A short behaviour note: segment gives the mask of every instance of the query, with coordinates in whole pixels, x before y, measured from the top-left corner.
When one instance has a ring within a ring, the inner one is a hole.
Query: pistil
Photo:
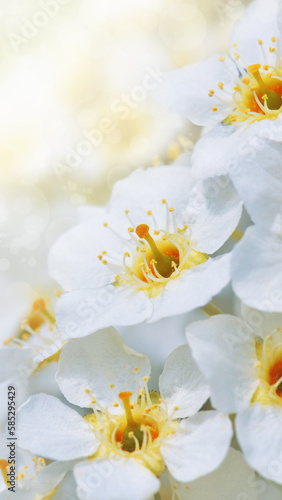
[[[278,110],[282,105],[282,99],[280,95],[276,92],[268,88],[261,76],[259,71],[262,65],[258,64],[254,64],[249,66],[248,67],[248,73],[252,75],[255,79],[256,80],[263,95],[263,98],[267,99],[267,107],[271,110]]]
[[[135,421],[131,409],[130,402],[130,398],[133,394],[130,392],[120,392],[119,397],[122,401],[124,406],[127,423],[123,433],[122,443],[122,447],[125,451],[132,452],[136,451],[136,445],[138,442],[141,449],[144,437],[144,433],[141,429],[141,425]]]
[[[141,224],[137,226],[135,231],[139,238],[146,240],[150,247],[154,257],[155,261],[155,267],[159,274],[165,278],[169,278],[179,263],[179,259],[173,258],[168,255],[163,254],[158,248],[154,240],[149,232],[149,226],[145,224]]]

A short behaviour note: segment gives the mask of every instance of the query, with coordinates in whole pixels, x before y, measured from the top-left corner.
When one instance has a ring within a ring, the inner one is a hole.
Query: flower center
[[[276,394],[280,397],[282,397],[282,358],[277,360],[276,360],[269,370],[269,383],[271,386],[275,385],[276,389]]]
[[[19,330],[15,336],[7,338],[3,343],[5,345],[23,347],[27,345],[34,349],[34,363],[38,365],[37,369],[45,368],[48,363],[58,361],[61,349],[64,342],[60,337],[56,324],[55,318],[47,305],[47,301],[43,298],[39,298],[34,301],[28,314],[22,323]]]
[[[124,406],[127,424],[125,428],[119,427],[116,433],[115,438],[117,442],[122,442],[122,449],[129,452],[133,452],[139,447],[141,448],[144,441],[148,436],[148,432],[150,432],[153,441],[158,435],[158,430],[154,428],[146,422],[146,418],[143,418],[140,423],[134,419],[131,408],[130,403],[131,392],[120,392],[119,397],[122,401]],[[147,435],[145,438],[145,432]]]
[[[179,265],[179,252],[176,247],[173,243],[169,245],[166,250],[164,248],[163,253],[160,251],[151,235],[149,233],[149,227],[145,224],[141,224],[136,227],[136,234],[141,238],[145,239],[148,243],[154,258],[149,261],[145,254],[145,256],[147,263],[153,275],[157,277],[161,274],[161,277],[169,278],[174,271]]]
[[[281,108],[282,102],[281,93],[282,95],[282,81],[279,80],[275,81],[271,76],[267,76],[264,81],[259,71],[261,67],[261,64],[256,64],[248,66],[248,73],[252,75],[257,82],[259,88],[255,91],[258,98],[261,103],[266,100],[267,107],[271,110],[277,110]],[[260,110],[261,114],[263,111],[261,108]]]
[[[282,406],[282,330],[278,327],[272,334],[265,338],[263,342],[257,341],[256,346],[258,361],[257,365],[258,369],[258,373],[260,380],[260,384],[253,398],[253,401],[259,401],[263,404],[271,404],[276,403]]]
[[[246,67],[240,55],[236,51],[233,56],[234,61],[237,66],[240,77],[235,76],[236,82],[232,92],[225,90],[223,82],[218,82],[218,86],[220,90],[218,96],[212,88],[209,92],[209,96],[217,99],[225,104],[227,108],[233,107],[232,113],[223,121],[227,124],[239,125],[243,122],[248,124],[265,119],[276,120],[281,111],[282,101],[282,67],[279,48],[279,42],[276,37],[272,37],[271,41],[277,47],[270,47],[268,52],[276,57],[274,65],[272,60],[270,61],[264,49],[262,40],[258,40],[266,64],[253,64]],[[213,112],[219,111],[217,106],[213,106]],[[225,57],[222,56],[218,59],[224,63]]]
[[[125,209],[125,213],[131,224],[128,230],[131,241],[125,240],[129,251],[125,252],[123,258],[123,265],[118,264],[115,258],[109,257],[108,252],[104,251],[98,256],[99,260],[117,274],[115,280],[114,285],[119,286],[132,285],[142,290],[150,297],[156,297],[163,289],[170,280],[176,278],[182,271],[203,263],[208,259],[208,255],[197,251],[191,247],[191,228],[186,224],[182,227],[177,226],[173,207],[169,207],[166,200],[164,199],[160,202],[165,206],[166,212],[166,225],[165,229],[159,229],[155,217],[151,210],[147,210],[147,214],[152,218],[153,233],[156,239],[150,234],[150,229],[149,225],[143,223],[135,226],[129,215],[129,211]],[[107,230],[115,232],[105,221],[104,226]]]
[[[93,408],[93,413],[83,416],[90,424],[100,442],[100,446],[92,458],[106,458],[113,454],[124,456],[131,454],[150,470],[159,476],[163,470],[164,465],[160,449],[163,438],[174,433],[179,423],[172,415],[168,415],[167,408],[157,392],[149,392],[147,383],[149,378],[145,376],[142,380],[143,384],[143,388],[139,388],[134,395],[128,391],[121,392],[117,395],[118,399],[113,406],[117,408],[123,406],[123,412],[116,414],[111,413],[108,408],[103,408],[97,401],[89,389],[85,389],[85,393],[89,395],[90,400],[88,405]],[[138,371],[135,367],[134,372],[138,379]],[[115,390],[114,383],[110,385]],[[138,382],[137,386],[140,387]]]

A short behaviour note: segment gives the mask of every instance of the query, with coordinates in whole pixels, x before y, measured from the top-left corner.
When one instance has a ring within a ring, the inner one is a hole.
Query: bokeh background
[[[46,257],[51,244],[60,233],[76,221],[79,207],[86,203],[104,203],[109,197],[113,183],[136,168],[172,161],[180,152],[192,148],[200,130],[154,101],[152,94],[168,71],[205,58],[215,52],[226,52],[232,26],[243,13],[248,2],[237,0],[68,0],[0,0],[0,95],[1,103],[0,126],[0,276],[2,300],[0,310],[6,311],[8,302],[14,294],[44,283],[47,278]]]

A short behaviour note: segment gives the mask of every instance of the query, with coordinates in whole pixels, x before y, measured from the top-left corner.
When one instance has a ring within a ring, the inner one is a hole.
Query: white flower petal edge
[[[191,355],[191,351],[188,345],[184,345],[179,347],[172,352],[167,359],[162,373],[159,380],[159,385],[161,396],[165,401],[167,405],[169,414],[173,414],[174,418],[184,418],[194,415],[202,406],[208,398],[210,394],[210,389],[203,375],[200,371]]]
[[[196,143],[191,156],[192,168],[193,176],[197,179],[202,179],[207,177],[224,175],[228,173],[235,184],[241,169],[241,164],[258,154],[263,153],[265,157],[271,157],[272,152],[270,148],[277,146],[282,139],[282,113],[274,120],[266,118],[258,122],[254,122],[247,128],[243,126],[237,128],[231,125],[219,124],[211,130],[206,130]],[[243,178],[244,180],[244,169],[242,169]],[[248,186],[250,194],[251,194],[250,186]]]
[[[125,326],[141,323],[152,315],[152,305],[149,299],[143,291],[138,291],[123,287],[122,288],[111,285],[98,289],[83,289],[74,291],[63,295],[58,301],[56,305],[56,317],[58,328],[64,338],[78,337],[82,337],[90,334],[99,329],[105,328],[111,325],[118,326],[120,325]]]
[[[230,253],[213,258],[209,258],[209,260],[198,266],[196,266],[191,269],[182,271],[181,275],[168,283],[162,293],[151,301],[153,305],[153,313],[151,317],[148,321],[151,322],[156,321],[165,316],[180,314],[187,311],[190,311],[207,303],[229,283],[230,279]]]
[[[282,235],[282,205],[281,201],[282,183],[281,166],[282,144],[272,141],[264,140],[260,138],[257,147],[249,147],[250,155],[237,156],[230,173],[234,184],[244,201],[246,208],[252,219],[258,226]]]
[[[61,235],[51,248],[48,260],[49,273],[60,285],[65,291],[69,291],[80,288],[87,288],[92,286],[95,277],[96,287],[102,286],[112,278],[113,274],[107,266],[97,266],[97,257],[101,250],[101,247],[110,247],[115,246],[122,252],[123,246],[119,239],[109,231],[100,231],[98,239],[97,236],[97,228],[103,227],[103,223],[107,217],[107,213],[105,209],[94,217],[89,217],[83,222],[78,224]]]
[[[161,447],[161,452],[169,471],[177,481],[191,481],[216,469],[224,459],[228,451],[232,435],[232,426],[228,417],[221,413],[214,411],[205,411],[197,414],[192,417],[181,421],[177,430],[173,436],[167,438],[166,442]]]
[[[275,331],[278,326],[282,327],[282,313],[269,313],[257,310],[258,309],[251,308],[242,302],[240,310],[242,317],[244,320],[252,330],[256,336],[258,336],[264,339]]]
[[[190,164],[180,166],[166,166],[135,171],[128,177],[116,183],[113,189],[110,205],[111,211],[120,215],[120,232],[129,225],[123,210],[128,210],[135,226],[141,223],[152,224],[152,217],[147,215],[147,209],[152,212],[160,228],[166,226],[167,213],[160,199],[166,199],[169,206],[173,207],[176,221],[179,226],[187,222],[192,230],[191,241],[192,247],[199,251],[211,254],[218,250],[224,243],[238,224],[242,211],[242,203],[228,176],[198,182],[192,177]]]
[[[233,77],[232,76],[232,71],[237,73],[238,71],[231,59],[226,58],[226,65],[219,61],[219,55],[215,55],[202,62],[196,63],[186,67],[178,69],[167,75],[164,81],[158,88],[154,98],[172,108],[199,126],[215,124],[219,122],[224,118],[224,113],[220,111],[225,107],[223,103],[218,102],[218,113],[212,113],[211,99],[208,94],[211,88],[216,88],[219,81],[224,81],[232,88]]]
[[[281,36],[281,31],[277,22],[278,16],[279,0],[268,0],[267,4],[267,8],[264,0],[255,0],[247,7],[241,19],[236,23],[231,37],[230,44],[231,48],[235,44],[237,44],[236,51],[241,55],[246,65],[257,63],[265,64],[265,60],[260,46],[257,42],[260,38],[267,48],[268,48],[271,38],[274,37]]]
[[[237,244],[232,252],[231,265],[231,273],[233,289],[238,297],[245,303],[251,307],[268,312],[282,312],[282,239],[273,234],[268,233],[256,226],[252,226],[247,229],[241,241]]]
[[[246,141],[242,138],[241,129],[237,130],[234,127],[222,124],[218,124],[216,127],[209,131],[204,132],[195,145],[191,156],[192,166],[192,172],[195,178],[201,179],[216,176],[226,175],[232,168],[234,162],[238,155],[238,142],[243,141],[243,145]],[[240,152],[243,153],[245,150],[241,142]],[[249,135],[249,130],[244,130],[245,133]]]
[[[242,214],[242,209],[243,203],[230,180],[229,176],[220,176],[207,179],[197,183],[190,193],[186,210],[186,219],[191,227],[192,231],[191,239],[192,247],[200,251],[208,254],[212,254],[220,248],[228,239],[238,224]]]
[[[242,453],[232,448],[230,448],[226,457],[223,462],[216,470],[197,480],[186,483],[175,482],[171,477],[172,487],[179,500],[201,500],[208,499],[225,500],[230,498],[239,500],[241,498],[243,500],[242,491],[246,500],[258,500],[257,489],[260,486],[257,483],[255,473],[249,466],[244,459]]]
[[[256,403],[254,405],[238,415],[235,420],[237,436],[239,442],[246,459],[250,465],[256,469],[263,477],[274,481],[282,485],[282,406],[266,406]]]
[[[28,377],[32,372],[34,368],[33,358],[34,356],[34,352],[32,348],[24,347],[21,348],[17,347],[7,347],[0,348],[0,364],[1,368],[0,375],[0,384],[11,381],[18,382],[24,377]]]
[[[145,356],[134,351],[124,344],[121,338],[113,328],[97,332],[83,339],[70,340],[63,349],[60,357],[56,379],[64,395],[71,403],[83,407],[91,407],[91,398],[95,397],[96,401],[103,407],[107,407],[110,412],[115,414],[124,411],[119,404],[119,408],[112,406],[119,401],[119,393],[126,390],[134,393],[139,379],[141,387],[142,378],[150,376],[151,369],[149,359]],[[90,393],[85,393],[86,388]]]
[[[149,209],[152,212],[159,225],[165,227],[166,219],[166,213],[165,206],[161,203],[162,199],[166,199],[169,205],[174,207],[176,217],[179,223],[183,222],[183,213],[188,203],[190,190],[193,189],[197,181],[192,177],[190,164],[182,163],[182,165],[169,165],[143,169],[137,169],[127,177],[116,182],[113,189],[109,205],[109,212],[116,214],[120,221],[117,220],[118,228],[126,235],[128,235],[127,230],[129,223],[128,217],[126,217],[125,210],[129,210],[129,214],[134,220],[135,225],[143,223],[152,224],[152,217],[146,213]]]
[[[99,443],[87,422],[77,413],[65,405],[58,398],[44,394],[38,394],[31,397],[20,407],[18,417],[19,446],[30,451],[33,454],[56,460],[74,459],[91,455],[95,452],[99,445]]]
[[[255,368],[256,356],[254,337],[251,329],[241,319],[228,315],[217,315],[206,320],[195,322],[187,326],[186,331],[187,341],[191,348],[193,356],[210,385],[212,403],[217,409],[229,413],[233,413],[248,407],[250,399],[258,384],[258,380]]]
[[[141,500],[146,500],[159,490],[160,484],[159,480],[147,469],[138,463],[136,460],[129,458],[124,459],[120,457],[106,460],[100,459],[92,461],[81,462],[74,467],[74,474],[77,484],[77,495],[82,500]]]
[[[36,476],[36,491],[38,495],[43,498],[49,495],[52,491],[63,479],[68,471],[72,469],[76,461],[72,460],[73,461],[58,462],[54,462],[48,465],[38,472]]]

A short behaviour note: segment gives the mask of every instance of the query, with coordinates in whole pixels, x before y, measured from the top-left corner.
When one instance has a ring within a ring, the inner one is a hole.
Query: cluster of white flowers
[[[216,55],[207,60],[169,74],[158,89],[158,98],[204,129],[192,153],[184,153],[172,164],[137,170],[114,185],[110,201],[106,206],[88,206],[81,209],[78,224],[61,235],[52,247],[49,258],[49,272],[60,288],[49,299],[46,293],[33,297],[29,312],[23,313],[20,306],[3,326],[0,381],[3,398],[8,384],[14,384],[18,389],[20,407],[17,416],[17,456],[16,498],[20,500],[257,500],[281,498],[282,472],[282,135],[282,62],[279,50],[279,39],[282,35],[282,0],[254,0],[235,27],[231,42],[231,56]],[[9,486],[10,466],[1,443],[0,476],[0,500],[8,500],[15,497]],[[234,296],[234,309],[226,311],[224,297],[228,293]],[[210,302],[215,295],[222,298],[222,312]],[[48,372],[49,384],[40,380],[41,372]],[[237,226],[243,222],[247,227],[244,233]],[[21,327],[16,327],[22,314]]]

